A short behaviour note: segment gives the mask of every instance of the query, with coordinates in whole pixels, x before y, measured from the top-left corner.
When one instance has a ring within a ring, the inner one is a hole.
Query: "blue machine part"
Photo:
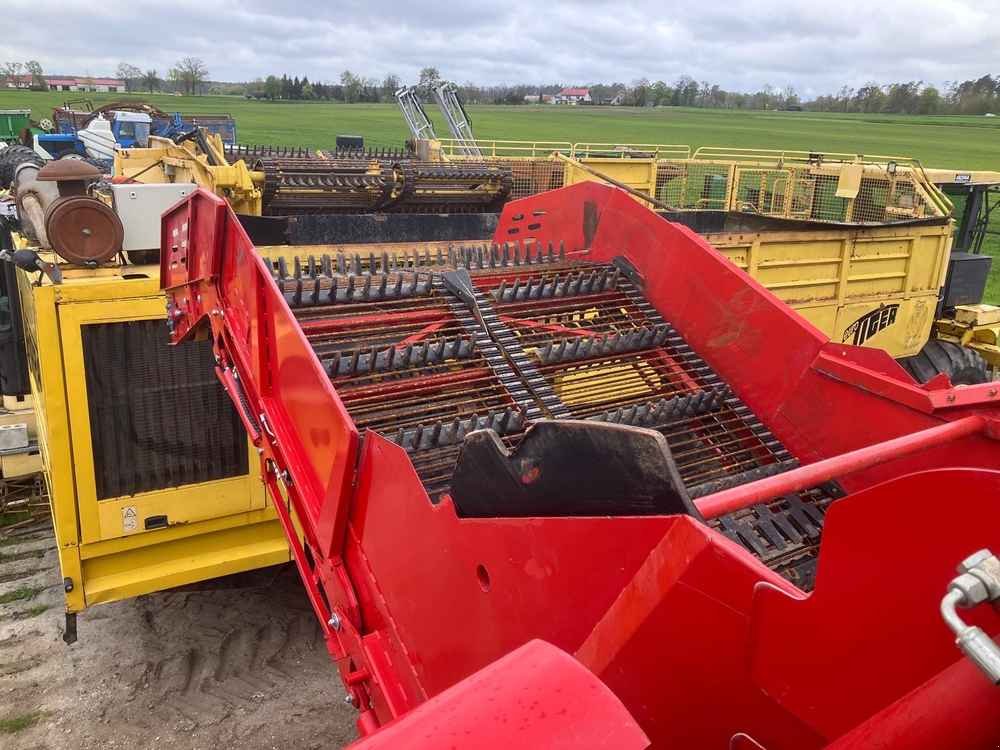
[[[148,147],[151,130],[152,120],[149,115],[145,114],[122,111],[115,111],[111,126],[112,132],[118,145],[123,148],[140,147]]]
[[[149,114],[117,110],[110,113],[110,133],[118,147],[125,148],[149,146],[149,135],[171,138],[190,131],[195,126],[214,134],[218,134],[225,145],[236,145],[235,121],[229,115],[182,115],[176,112],[166,117],[151,118]],[[71,119],[62,119],[58,121],[59,132],[36,135],[36,143],[40,150],[54,159],[71,154],[107,159],[107,154],[88,153],[85,135],[82,139],[79,134],[87,129],[77,131]]]
[[[55,160],[67,154],[77,154],[84,157],[86,153],[84,145],[75,132],[69,133],[43,133],[35,136],[36,143]]]

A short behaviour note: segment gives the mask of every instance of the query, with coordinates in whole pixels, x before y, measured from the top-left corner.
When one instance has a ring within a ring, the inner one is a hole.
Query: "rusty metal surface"
[[[421,162],[406,158],[388,158],[363,152],[331,152],[323,155],[279,149],[275,152],[252,157],[251,169],[264,173],[263,205],[265,214],[278,216],[300,214],[374,211],[430,213],[498,210],[511,192],[511,176],[509,168],[493,164],[465,162],[455,163]]]
[[[101,177],[101,171],[93,165],[80,159],[57,159],[48,163],[40,169],[36,179],[43,181],[54,181],[58,182],[69,181],[84,181],[95,180]]]
[[[67,196],[54,201],[45,212],[45,232],[52,249],[68,262],[79,265],[91,265],[103,263],[121,251],[124,235],[124,231],[121,221],[113,209],[97,199],[84,196]]]
[[[225,146],[225,155],[230,162],[240,159],[249,160],[266,157],[301,157],[321,159],[367,159],[398,160],[414,158],[402,148],[392,147],[343,148],[316,150],[305,147],[289,146],[269,144],[239,144]]]

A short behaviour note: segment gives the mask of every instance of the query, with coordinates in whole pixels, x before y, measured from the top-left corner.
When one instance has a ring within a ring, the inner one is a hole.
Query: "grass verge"
[[[0,719],[0,734],[14,734],[20,732],[33,726],[43,717],[43,713],[39,711],[33,711],[27,713],[14,716],[8,718]]]
[[[19,601],[28,601],[34,598],[44,588],[40,586],[21,586],[11,591],[0,593],[0,604],[9,603]]]

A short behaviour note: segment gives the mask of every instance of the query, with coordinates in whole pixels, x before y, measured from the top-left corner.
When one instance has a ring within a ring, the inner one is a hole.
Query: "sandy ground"
[[[198,588],[164,592],[88,609],[78,617],[79,642],[67,647],[61,639],[64,624],[60,573],[49,526],[26,529],[13,544],[0,545],[0,598],[27,587],[38,592],[32,597],[0,604],[0,720],[41,712],[35,725],[6,734],[0,721],[0,747],[9,750],[120,748],[163,748],[219,750],[223,748],[339,748],[355,739],[354,710],[344,704],[344,693],[294,569],[287,566],[208,583]]]

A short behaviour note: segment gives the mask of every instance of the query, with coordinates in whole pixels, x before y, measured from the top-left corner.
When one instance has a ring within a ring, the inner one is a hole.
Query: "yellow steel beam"
[[[983,170],[961,170],[937,168],[924,168],[924,172],[931,183],[940,186],[948,185],[987,186],[1000,185],[1000,172]]]

